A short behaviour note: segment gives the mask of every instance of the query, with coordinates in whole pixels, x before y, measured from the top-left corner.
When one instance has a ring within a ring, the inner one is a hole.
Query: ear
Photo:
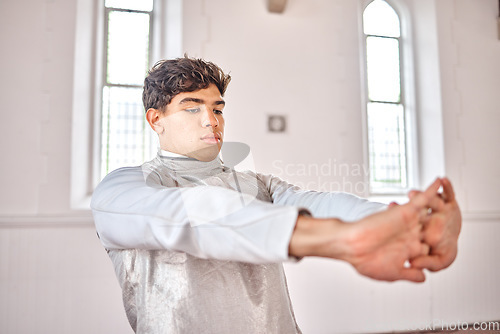
[[[146,119],[152,129],[159,135],[164,132],[164,128],[162,124],[159,122],[161,118],[162,112],[157,109],[151,108],[149,108],[146,113]]]

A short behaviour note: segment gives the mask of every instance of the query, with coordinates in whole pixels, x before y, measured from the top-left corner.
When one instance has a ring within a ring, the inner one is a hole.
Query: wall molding
[[[0,216],[0,228],[8,228],[31,227],[64,227],[87,226],[93,226],[94,224],[90,211],[80,214],[56,215],[18,215]]]
[[[88,213],[75,215],[20,215],[0,216],[0,228],[41,227],[65,227],[88,226],[93,226],[94,222],[90,210]],[[464,224],[465,223],[500,222],[500,212],[463,212],[462,215]]]
[[[81,213],[57,215],[0,215],[0,228],[36,227],[62,227],[85,226],[93,226],[94,224],[93,218],[90,211],[82,211]],[[466,212],[462,212],[462,216],[464,223],[493,222],[500,222],[500,211],[468,211]]]
[[[462,217],[464,222],[471,221],[496,221],[500,222],[500,211],[466,211],[462,212]]]

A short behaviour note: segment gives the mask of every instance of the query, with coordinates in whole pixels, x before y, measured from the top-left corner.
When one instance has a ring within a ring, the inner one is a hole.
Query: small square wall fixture
[[[269,12],[274,13],[283,13],[287,3],[287,0],[268,0],[267,3],[268,8]]]
[[[286,120],[286,116],[284,115],[269,115],[268,118],[268,131],[276,133],[281,132],[285,132],[287,127]]]

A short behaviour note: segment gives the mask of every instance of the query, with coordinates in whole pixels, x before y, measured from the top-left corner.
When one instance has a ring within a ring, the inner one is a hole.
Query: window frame
[[[406,174],[407,184],[405,188],[395,187],[389,187],[372,190],[370,177],[371,169],[365,176],[365,182],[369,185],[367,193],[365,195],[373,199],[385,201],[389,198],[396,198],[401,197],[413,188],[418,187],[419,183],[418,162],[418,150],[417,123],[415,91],[415,80],[413,56],[413,46],[411,30],[410,11],[402,1],[394,0],[383,0],[391,6],[398,16],[400,23],[400,37],[390,37],[397,39],[399,43],[400,81],[400,102],[391,104],[398,105],[402,105],[404,112],[406,165]],[[363,152],[364,164],[370,167],[367,105],[371,102],[387,103],[385,101],[371,101],[368,95],[367,66],[367,53],[366,40],[369,35],[364,33],[364,23],[363,16],[365,9],[375,0],[360,0],[359,20],[361,84],[362,96],[362,110]]]
[[[94,171],[97,178],[95,182],[99,182],[110,170],[106,167],[104,172],[102,157],[103,137],[102,120],[105,110],[103,103],[103,97],[102,95],[105,87],[134,88],[142,88],[143,85],[109,83],[107,75],[108,73],[108,48],[109,18],[111,12],[140,13],[149,15],[149,30],[148,53],[148,68],[151,68],[153,59],[153,46],[155,39],[155,31],[154,27],[156,19],[154,15],[158,1],[153,1],[153,7],[151,11],[126,9],[113,7],[105,7],[105,0],[102,0],[101,4],[104,10],[103,20],[102,43],[102,52],[100,56],[102,62],[101,66],[102,70],[100,87],[97,87],[99,90],[101,102],[96,110],[96,118],[99,122],[94,125],[94,137],[98,144],[94,147],[95,151],[93,156],[98,157],[99,162],[98,166],[98,170]],[[146,145],[154,143],[154,137],[152,133],[146,134],[144,136]]]
[[[70,208],[74,210],[89,210],[93,191],[101,179],[101,153],[100,142],[102,98],[103,84],[106,80],[105,55],[105,28],[106,12],[103,0],[77,0],[76,9],[77,13],[75,41],[72,117],[71,128],[72,135],[71,144]],[[151,42],[149,58],[150,68],[158,59],[171,58],[182,56],[182,0],[154,0],[153,10],[150,20],[150,34]]]

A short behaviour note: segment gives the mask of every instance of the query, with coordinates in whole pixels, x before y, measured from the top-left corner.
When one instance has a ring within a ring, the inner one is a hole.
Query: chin
[[[220,146],[218,145],[211,145],[210,147],[206,147],[196,151],[189,155],[193,158],[197,159],[197,160],[206,162],[214,160],[218,155],[220,151]]]

